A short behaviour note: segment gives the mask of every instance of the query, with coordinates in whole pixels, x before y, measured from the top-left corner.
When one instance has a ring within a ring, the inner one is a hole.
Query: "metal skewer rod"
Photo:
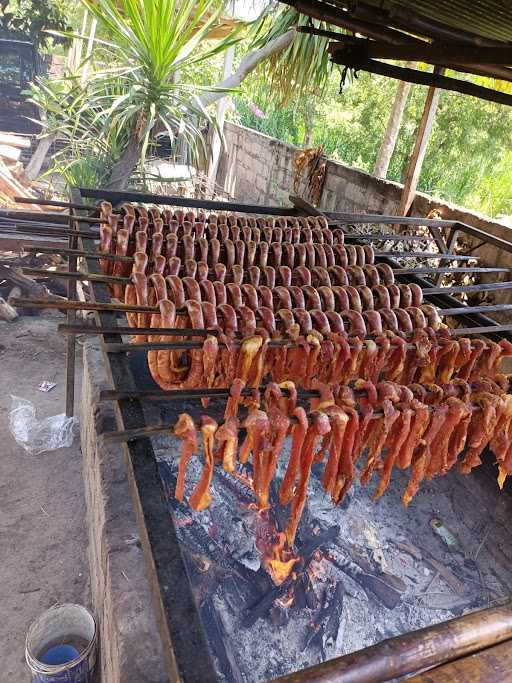
[[[144,427],[128,430],[105,432],[99,435],[100,442],[105,443],[120,443],[130,441],[142,437],[146,437],[158,434],[165,433],[173,436],[174,424],[166,425],[149,425]],[[384,416],[382,411],[373,412],[372,419],[377,419]],[[297,423],[297,418],[293,416],[289,417],[291,425]],[[472,405],[470,409],[473,411],[477,411],[481,409],[478,405]],[[427,405],[427,409],[429,412],[435,409],[436,405]],[[216,422],[219,426],[223,424],[225,420],[221,419]],[[195,423],[197,429],[200,430],[200,424]],[[239,431],[244,431],[243,425]]]
[[[36,245],[23,245],[23,251],[30,253],[55,254],[65,256],[72,256],[96,259],[97,260],[109,260],[122,262],[133,263],[134,259],[130,256],[121,256],[116,254],[92,252],[89,252],[85,250],[54,247],[39,247]]]
[[[35,230],[45,229],[49,227],[58,230],[64,230],[69,229],[69,226],[59,223],[53,223],[45,221],[43,226],[41,221],[37,221],[23,218],[9,218],[4,216],[0,216],[0,224],[3,228],[16,227],[31,227]]]
[[[115,284],[129,284],[132,279],[124,277],[90,274],[81,273],[80,271],[52,271],[42,268],[38,268],[22,267],[23,273],[27,275],[48,276],[72,280],[90,281]]]
[[[92,335],[92,336],[109,334],[128,335],[155,335],[155,328],[147,327],[136,328],[127,326],[100,327],[96,327],[92,325],[75,325],[59,324],[57,328],[59,333],[71,335]],[[187,328],[158,328],[158,334],[162,336],[195,336],[200,337],[215,336],[219,334],[218,330],[199,329]]]
[[[371,234],[349,233],[344,233],[345,239],[351,239],[377,241],[394,241],[413,242],[420,241],[435,242],[435,238],[428,236],[424,236],[402,235],[394,233],[386,234],[387,233],[379,234]]]
[[[43,299],[19,298],[13,298],[12,305],[20,307],[45,308],[55,308],[63,310],[71,309],[76,310],[100,310],[126,312],[153,312],[157,313],[160,311],[159,307],[153,306],[143,306],[120,303],[101,303],[64,300],[60,302],[47,301]],[[487,312],[504,312],[512,309],[512,304],[497,304],[490,306],[465,306],[457,308],[437,308],[437,311],[440,316],[448,316],[467,315],[472,313]],[[188,312],[184,309],[177,309],[177,314],[185,314]],[[133,330],[132,334],[139,334],[136,328],[129,328]],[[92,281],[96,281],[93,275],[89,275]],[[53,274],[57,271],[46,271],[44,272]],[[159,328],[151,328],[154,334],[159,334],[153,330]],[[424,290],[425,293],[430,293],[430,290]],[[494,330],[494,325],[488,329]],[[510,286],[512,289],[512,282]]]
[[[73,250],[56,247],[39,247],[32,245],[27,245],[23,247],[26,252],[33,253],[42,253],[64,255],[70,255],[87,258],[100,259],[107,259],[115,261],[133,262],[133,257],[129,256],[121,256],[114,254],[91,252],[77,249]],[[373,252],[376,257],[395,255],[401,258],[433,259],[466,261],[473,260],[479,260],[480,257],[476,257],[463,255],[451,255],[436,253],[410,252]]]
[[[130,400],[136,398],[143,400],[165,401],[170,400],[183,400],[199,398],[222,398],[229,397],[230,393],[229,388],[199,388],[197,389],[185,390],[155,391],[151,390],[131,391],[101,390],[99,394],[99,401]],[[298,389],[298,394],[299,398],[319,398],[321,393],[317,390],[308,390]],[[244,388],[241,393],[242,396],[251,396],[254,390],[250,388]],[[361,395],[366,396],[368,392],[362,391],[354,391],[355,396]],[[281,389],[282,393],[286,396],[290,395],[288,389]],[[264,391],[266,387],[263,385],[257,389]]]
[[[344,238],[349,239],[354,239],[366,241],[388,241],[411,242],[421,241],[425,242],[435,242],[434,238],[426,236],[419,236],[388,234],[374,234],[344,233]],[[91,218],[86,217],[82,218],[72,217],[73,220],[80,220],[81,223],[87,222],[93,224],[108,223],[107,219]],[[60,216],[61,214],[45,214],[30,214],[30,216],[42,217],[38,223],[49,217]],[[23,220],[22,216],[9,215],[0,213],[0,216],[5,216],[19,220]],[[68,214],[62,214],[65,217],[69,217]]]
[[[57,329],[61,334],[88,335],[97,336],[106,334],[137,335],[155,335],[155,328],[148,327],[138,328],[118,326],[114,327],[98,327],[86,324],[81,325],[77,324],[73,325],[59,324]],[[512,324],[498,324],[494,326],[459,328],[447,328],[449,333],[453,336],[465,336],[512,331]],[[202,330],[186,328],[158,328],[158,335],[163,336],[199,336],[204,337],[218,334],[217,330]],[[482,307],[482,311],[487,309],[487,307]],[[445,313],[449,315],[449,308]],[[463,313],[467,313],[466,308]]]
[[[416,268],[397,268],[393,269],[393,273],[397,275],[414,274],[418,275],[437,274],[488,273],[511,272],[511,268],[491,267],[434,267],[430,268],[426,267],[420,267]]]
[[[64,201],[43,199],[28,197],[15,196],[14,201],[18,203],[39,205],[42,206],[50,206],[74,209],[77,210],[88,210],[93,211],[98,209],[97,205],[89,204],[77,204]]]
[[[99,282],[122,284],[132,284],[131,277],[126,277],[102,275],[97,275],[91,276],[85,273],[78,271],[52,271],[53,276],[68,279],[75,279],[85,281],[94,279],[94,281]],[[408,274],[412,275],[417,274],[422,274],[427,270],[438,274],[455,272],[460,273],[471,272],[510,272],[512,269],[502,268],[485,268],[425,269],[399,269],[393,270],[393,274],[403,275]],[[44,269],[24,267],[23,272],[28,275],[47,275],[48,271]],[[434,288],[427,287],[423,287],[425,294],[432,294]],[[450,287],[452,293],[456,288]],[[482,287],[485,285],[474,285],[478,287]],[[472,291],[470,290],[461,290],[464,291]],[[472,286],[468,284],[466,287]]]
[[[427,295],[448,294],[465,293],[491,291],[497,290],[512,289],[512,281],[505,281],[503,282],[489,283],[474,285],[440,287],[424,288],[424,294]]]
[[[202,388],[167,390],[135,390],[131,391],[101,390],[99,394],[99,401],[131,400],[135,399],[161,401],[182,400],[204,398],[225,398],[230,396],[230,387],[222,388]],[[316,398],[320,398],[321,394],[320,390],[297,388],[297,393],[298,397],[303,399]],[[347,384],[352,390],[353,395],[357,398],[367,397],[369,393],[365,390],[358,390],[353,388],[352,383]],[[254,388],[248,387],[241,390],[241,396],[252,396],[254,392]],[[256,388],[262,395],[268,385],[263,384]],[[290,396],[289,390],[281,387],[281,391],[284,396]]]
[[[374,257],[386,257],[393,256],[399,258],[436,259],[452,261],[459,261],[480,260],[478,256],[454,254],[434,252],[410,252],[388,251],[374,251]]]
[[[64,227],[69,221],[95,224],[107,223],[110,221],[98,217],[78,216],[66,213],[58,212],[32,212],[20,210],[12,210],[0,209],[0,217],[17,220],[31,220],[35,222],[43,222],[48,220],[57,219],[56,222],[61,223]]]
[[[40,228],[33,226],[27,226],[25,227],[17,225],[8,231],[22,233],[31,235],[61,237],[65,239],[65,237],[77,235],[81,237],[89,238],[99,240],[100,236],[99,232],[79,230],[73,230],[72,228],[48,227],[44,226]]]
[[[94,311],[125,312],[147,313],[159,312],[158,308],[150,306],[143,306],[118,303],[104,303],[63,300],[62,302],[48,301],[21,297],[11,299],[12,305],[16,307],[39,308],[46,308],[68,310],[89,310]]]

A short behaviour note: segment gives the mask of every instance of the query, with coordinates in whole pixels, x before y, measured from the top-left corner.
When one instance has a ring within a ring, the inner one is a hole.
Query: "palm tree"
[[[96,55],[104,63],[93,74],[90,83],[90,96],[93,104],[101,110],[100,118],[106,126],[118,131],[126,131],[127,140],[122,154],[113,167],[109,185],[116,188],[125,187],[136,166],[144,163],[150,143],[158,133],[166,133],[173,142],[178,134],[184,139],[193,156],[197,155],[203,139],[200,129],[201,122],[210,121],[210,117],[197,96],[199,86],[176,79],[176,74],[190,66],[209,59],[230,44],[230,38],[204,46],[210,31],[217,23],[224,6],[216,0],[81,0],[109,34],[109,42],[102,41]]]
[[[327,39],[296,32],[296,26],[306,23],[306,18],[290,7],[264,14],[247,32],[249,48],[234,73],[216,86],[199,86],[181,77],[193,65],[203,64],[239,39],[240,22],[226,35],[226,22],[221,22],[224,0],[80,0],[99,23],[91,59],[59,81],[41,82],[32,87],[32,99],[47,113],[46,134],[56,132],[67,139],[68,144],[57,159],[58,169],[70,183],[99,184],[115,189],[124,189],[137,166],[143,167],[150,146],[158,136],[167,135],[173,143],[178,136],[184,141],[193,161],[205,149],[202,131],[206,124],[216,126],[207,109],[240,83],[264,61],[269,62],[272,73],[271,91],[283,98],[320,89],[327,79],[329,67],[326,49]],[[213,42],[222,23],[221,39]]]

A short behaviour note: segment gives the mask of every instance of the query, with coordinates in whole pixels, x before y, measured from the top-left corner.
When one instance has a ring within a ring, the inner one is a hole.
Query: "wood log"
[[[434,666],[438,666],[503,642],[512,639],[512,600],[502,606],[485,609],[423,629],[383,641],[375,645],[345,656],[333,659],[310,668],[276,679],[275,683],[381,683]],[[495,681],[494,677],[480,680]]]
[[[349,55],[347,50],[340,50],[332,52],[332,61],[337,64],[347,65],[357,71],[361,70],[407,82],[453,91],[506,105],[512,105],[512,95],[497,90],[476,85],[467,81],[398,66],[372,59],[362,59],[355,55]]]
[[[500,644],[469,656],[430,670],[408,679],[408,683],[481,683],[485,681],[495,683],[505,683],[510,680],[512,668],[512,640]]]
[[[23,293],[42,299],[46,302],[55,302],[64,301],[63,297],[52,294],[45,285],[37,282],[31,278],[19,272],[17,269],[2,265],[0,265],[0,279],[4,279],[9,281],[16,287],[22,290]],[[49,276],[51,276],[51,271],[49,271]]]
[[[0,132],[0,145],[7,145],[15,147],[22,149],[30,149],[31,145],[31,142],[29,138],[14,134]]]
[[[0,164],[0,190],[11,198],[13,198],[20,194],[25,194],[29,192],[28,188],[24,185],[12,175],[4,164]]]
[[[21,149],[13,146],[9,145],[0,144],[0,157],[8,160],[14,162],[18,161],[21,155]]]

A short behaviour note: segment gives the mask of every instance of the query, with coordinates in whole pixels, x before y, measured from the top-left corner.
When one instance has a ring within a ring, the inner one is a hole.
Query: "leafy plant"
[[[0,36],[4,38],[15,38],[32,42],[39,48],[46,48],[52,39],[46,30],[62,31],[69,30],[68,15],[71,8],[70,3],[65,0],[4,0],[0,5]],[[67,42],[68,38],[62,35],[55,38],[60,42]]]
[[[281,104],[314,94],[320,95],[328,81],[332,66],[327,52],[328,38],[306,33],[297,33],[291,45],[270,59],[264,66],[268,98]],[[260,48],[282,34],[295,27],[310,25],[325,29],[331,28],[325,22],[313,21],[307,16],[301,14],[292,7],[280,7],[277,11],[272,5],[254,25],[252,47]]]
[[[97,21],[103,38],[96,39],[86,82],[79,73],[66,75],[61,83],[66,95],[59,94],[61,107],[55,95],[55,87],[48,82],[41,82],[32,88],[32,97],[50,112],[52,120],[48,127],[61,128],[68,141],[68,156],[81,150],[87,158],[93,158],[99,145],[111,155],[110,187],[124,188],[137,165],[143,166],[150,148],[160,136],[169,137],[172,145],[179,138],[184,141],[192,160],[204,149],[203,129],[207,123],[213,124],[198,95],[203,90],[212,90],[212,86],[201,86],[178,77],[212,58],[235,40],[236,35],[214,43],[208,41],[208,35],[219,19],[224,4],[216,0],[80,0]]]

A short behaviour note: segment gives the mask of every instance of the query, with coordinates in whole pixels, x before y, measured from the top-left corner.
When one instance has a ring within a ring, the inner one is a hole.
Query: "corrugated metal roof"
[[[407,10],[455,29],[461,29],[486,38],[509,42],[512,42],[512,0],[506,0],[365,0],[365,5],[371,5],[392,15],[394,9],[399,8]],[[342,0],[334,0],[334,3],[349,9],[350,15],[350,5]],[[356,15],[358,4],[357,0],[351,4]]]

